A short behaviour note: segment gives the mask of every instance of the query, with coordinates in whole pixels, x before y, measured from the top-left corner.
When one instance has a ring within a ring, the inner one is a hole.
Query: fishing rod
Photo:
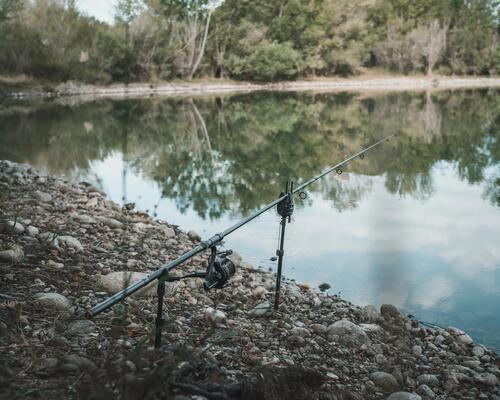
[[[284,249],[283,251],[286,221],[290,222],[293,211],[293,195],[298,193],[303,200],[307,195],[303,192],[305,188],[333,171],[341,175],[343,166],[357,157],[364,158],[365,153],[394,136],[394,134],[384,138],[344,160],[329,168],[294,189],[292,182],[289,189],[287,182],[285,192],[281,192],[278,198],[225,230],[210,237],[176,259],[160,267],[146,277],[127,287],[93,307],[86,312],[86,318],[93,318],[134,293],[158,279],[158,286],[157,291],[158,299],[155,346],[159,347],[161,340],[161,328],[163,321],[162,313],[163,299],[165,292],[165,283],[191,277],[205,278],[204,289],[208,291],[214,288],[222,288],[227,285],[229,278],[235,273],[235,265],[227,258],[231,251],[221,253],[217,252],[216,246],[221,244],[225,237],[245,225],[270,209],[276,206],[282,218],[281,223],[280,248],[276,251],[279,258],[275,302],[275,310],[278,305]],[[211,252],[206,272],[200,272],[178,277],[167,275],[171,270],[200,253],[210,248]]]

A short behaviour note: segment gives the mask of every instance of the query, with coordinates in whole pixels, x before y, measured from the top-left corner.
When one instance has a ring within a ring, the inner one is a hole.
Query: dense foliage
[[[74,0],[0,0],[0,73],[8,75],[20,74],[57,81],[72,79],[97,83],[164,80],[205,76],[268,81],[318,75],[323,76],[357,74],[365,67],[375,67],[400,73],[424,73],[489,75],[498,73],[500,62],[498,0],[227,0],[221,1],[199,0],[120,0],[117,7],[115,24],[111,26],[82,14],[78,9]]]

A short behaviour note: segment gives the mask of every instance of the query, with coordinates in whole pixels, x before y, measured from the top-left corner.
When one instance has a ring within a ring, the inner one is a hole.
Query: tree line
[[[53,81],[75,80],[92,83],[156,81],[205,77],[268,81],[316,76],[339,76],[356,75],[369,68],[401,74],[496,75],[500,67],[499,24],[499,0],[199,0],[119,0],[116,8],[115,23],[110,25],[82,13],[74,0],[0,0],[0,73],[6,75],[24,74],[31,77]]]

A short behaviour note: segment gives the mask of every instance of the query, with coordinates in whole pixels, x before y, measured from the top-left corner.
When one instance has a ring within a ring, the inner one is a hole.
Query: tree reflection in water
[[[499,141],[500,91],[469,90],[454,92],[398,93],[370,96],[346,93],[336,94],[256,94],[217,98],[181,99],[102,100],[72,105],[43,101],[30,103],[14,102],[0,107],[0,157],[31,163],[58,173],[71,174],[88,171],[92,163],[121,152],[129,168],[161,185],[164,197],[173,199],[182,212],[192,207],[203,218],[217,219],[225,213],[243,215],[274,199],[286,179],[303,181],[329,165],[394,132],[401,133],[395,139],[370,153],[365,160],[357,160],[349,165],[347,174],[327,179],[311,188],[330,200],[338,211],[355,207],[371,187],[370,179],[363,179],[362,175],[379,175],[384,177],[386,189],[394,194],[425,199],[434,193],[431,170],[439,161],[453,162],[461,179],[484,186],[484,197],[500,207],[500,146]]]

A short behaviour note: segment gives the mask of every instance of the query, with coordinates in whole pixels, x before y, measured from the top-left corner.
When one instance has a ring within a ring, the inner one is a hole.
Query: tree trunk
[[[192,65],[188,78],[191,81],[196,71],[197,70],[202,59],[204,54],[208,33],[212,10],[210,10],[208,14],[201,45],[197,55],[196,59]]]

